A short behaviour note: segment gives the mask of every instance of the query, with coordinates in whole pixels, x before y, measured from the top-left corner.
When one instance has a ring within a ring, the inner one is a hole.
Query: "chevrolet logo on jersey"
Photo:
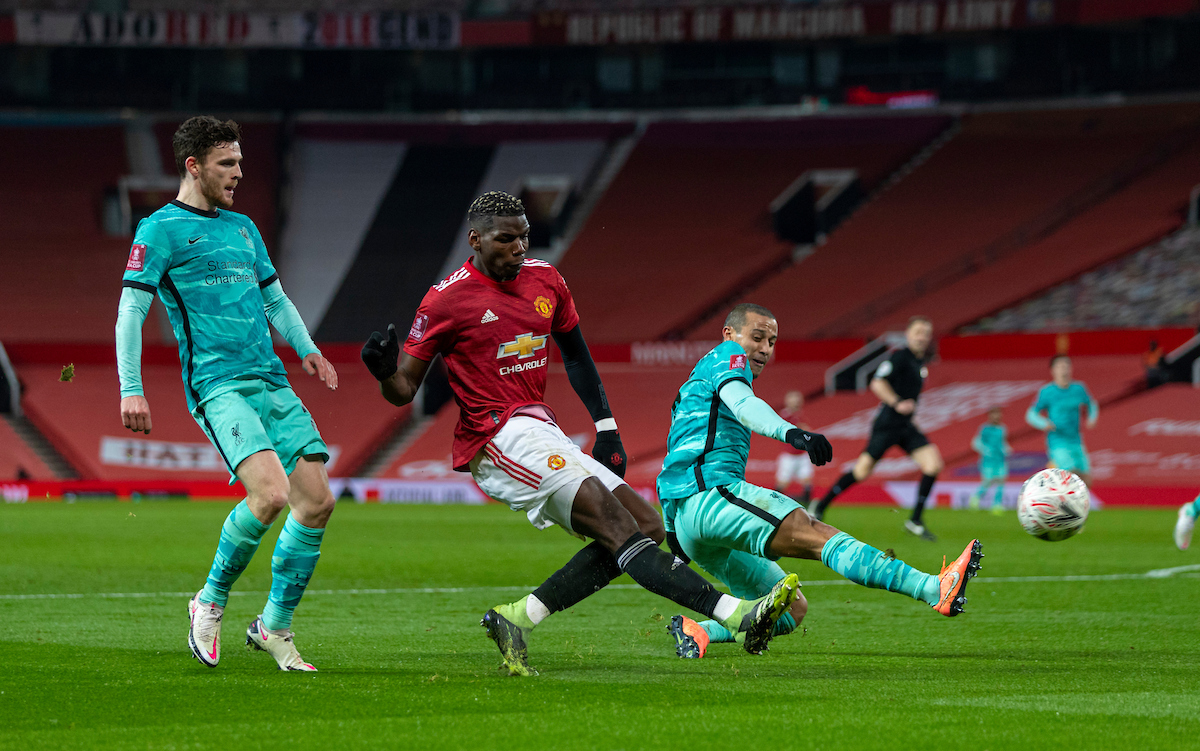
[[[519,334],[513,341],[500,344],[498,350],[497,358],[501,359],[515,355],[520,359],[525,359],[534,356],[535,352],[545,348],[547,335],[535,336],[531,333]]]

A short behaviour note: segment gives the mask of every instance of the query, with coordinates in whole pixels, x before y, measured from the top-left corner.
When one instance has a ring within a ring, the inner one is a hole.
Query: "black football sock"
[[[658,547],[651,538],[639,532],[628,539],[614,554],[618,566],[641,586],[649,591],[669,599],[682,606],[712,618],[722,595],[706,580],[682,562],[676,564],[676,557]]]
[[[567,609],[593,594],[622,574],[612,554],[599,543],[594,541],[578,552],[563,566],[531,593],[552,613]]]
[[[916,524],[923,524],[922,519],[923,510],[933,486],[937,478],[937,475],[927,475],[923,474],[919,485],[917,499],[912,513],[911,520]]]
[[[839,478],[816,505],[813,512],[820,516],[837,496],[857,482],[852,472],[847,472]]]

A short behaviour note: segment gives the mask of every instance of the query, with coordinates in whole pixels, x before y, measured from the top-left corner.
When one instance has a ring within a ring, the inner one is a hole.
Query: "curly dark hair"
[[[526,213],[525,207],[520,199],[502,191],[492,191],[484,194],[475,199],[470,206],[467,214],[470,227],[478,232],[485,232],[493,227],[495,217],[507,217],[520,216]]]
[[[205,115],[192,117],[181,124],[173,136],[172,142],[177,170],[182,178],[187,175],[186,164],[187,157],[194,157],[198,162],[202,162],[209,152],[215,147],[241,141],[241,130],[239,124],[231,120],[221,121],[214,117]]]

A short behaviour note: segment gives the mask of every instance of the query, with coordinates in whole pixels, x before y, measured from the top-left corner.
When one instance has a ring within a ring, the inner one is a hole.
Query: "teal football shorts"
[[[319,455],[325,463],[329,461],[328,449],[308,411],[290,387],[271,384],[259,379],[240,379],[218,384],[191,413],[224,460],[231,474],[230,485],[236,480],[236,470],[240,463],[252,454],[266,450],[275,450],[285,471],[290,475],[301,456]]]

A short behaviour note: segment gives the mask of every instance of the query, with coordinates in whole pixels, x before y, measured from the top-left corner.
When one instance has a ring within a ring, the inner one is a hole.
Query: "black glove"
[[[623,478],[626,470],[627,456],[617,430],[609,430],[597,432],[592,454],[595,460],[610,470],[619,477]]]
[[[833,454],[831,443],[822,435],[797,429],[788,430],[784,440],[794,448],[807,451],[812,464],[816,466],[823,466],[832,460]]]
[[[389,324],[386,339],[377,331],[373,332],[361,350],[361,358],[368,369],[375,378],[380,381],[386,380],[397,372],[400,347],[397,333],[394,324]]]
[[[666,534],[666,540],[668,547],[672,553],[686,564],[690,563],[691,560],[682,549],[679,543],[675,532],[669,530]]]

